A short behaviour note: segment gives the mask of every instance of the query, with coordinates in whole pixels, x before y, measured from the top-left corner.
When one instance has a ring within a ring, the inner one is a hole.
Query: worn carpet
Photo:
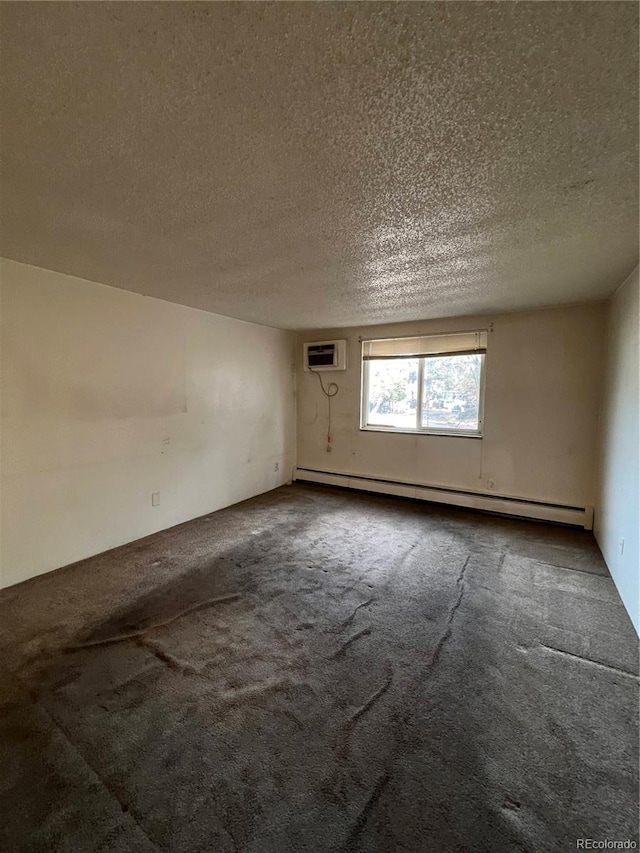
[[[4,851],[243,853],[336,853],[340,851],[537,853],[576,850],[576,839],[638,840],[638,641],[590,533],[297,483],[0,592],[1,725],[0,730],[0,848]]]

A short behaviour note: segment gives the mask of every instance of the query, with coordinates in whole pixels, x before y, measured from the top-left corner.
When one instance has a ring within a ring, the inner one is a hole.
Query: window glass
[[[479,431],[479,413],[481,372],[483,355],[477,354],[424,358],[421,429],[438,429]]]
[[[369,361],[368,373],[367,424],[405,429],[415,429],[417,420],[418,359],[383,359]]]

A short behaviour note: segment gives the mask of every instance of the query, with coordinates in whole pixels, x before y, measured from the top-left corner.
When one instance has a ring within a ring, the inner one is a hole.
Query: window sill
[[[392,428],[383,426],[367,425],[364,426],[360,425],[360,431],[367,431],[394,434],[419,435],[441,436],[448,437],[480,439],[484,438],[482,432],[472,432],[448,430],[426,429],[414,429]]]

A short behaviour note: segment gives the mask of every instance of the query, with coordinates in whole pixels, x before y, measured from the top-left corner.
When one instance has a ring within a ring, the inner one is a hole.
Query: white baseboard
[[[295,468],[294,473],[294,480],[337,486],[358,490],[398,496],[521,517],[579,526],[591,531],[593,524],[593,507],[575,507],[504,496],[495,496],[459,490],[413,484],[303,468]]]

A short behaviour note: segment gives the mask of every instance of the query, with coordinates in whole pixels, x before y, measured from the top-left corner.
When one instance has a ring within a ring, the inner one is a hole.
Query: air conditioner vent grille
[[[337,341],[309,342],[304,344],[304,361],[303,363],[305,371],[340,371],[346,369],[346,340],[335,340]]]

